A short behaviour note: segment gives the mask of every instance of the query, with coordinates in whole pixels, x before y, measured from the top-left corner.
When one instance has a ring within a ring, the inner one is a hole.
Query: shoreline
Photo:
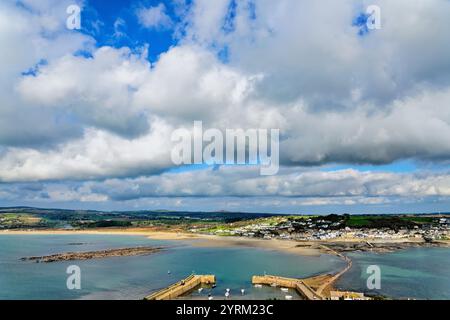
[[[164,232],[145,229],[118,229],[100,230],[97,229],[93,230],[18,230],[0,231],[0,236],[3,235],[113,235],[136,236],[143,236],[151,240],[183,241],[187,242],[194,247],[208,247],[212,248],[216,247],[220,248],[227,247],[245,247],[256,248],[279,251],[287,253],[297,254],[307,256],[316,256],[324,253],[319,247],[315,248],[308,246],[299,246],[299,242],[292,240],[280,240],[276,239],[268,240],[239,237],[224,237],[212,235],[198,234],[194,234],[183,232]]]
[[[202,234],[197,234],[185,232],[159,231],[143,228],[115,229],[111,228],[106,230],[101,229],[85,230],[60,230],[56,229],[34,230],[4,230],[0,231],[0,235],[113,235],[136,236],[143,236],[153,240],[182,241],[186,241],[195,247],[246,247],[280,251],[293,254],[297,254],[307,256],[315,256],[326,253],[340,256],[342,253],[368,251],[366,252],[386,253],[413,247],[450,247],[450,241],[438,241],[430,243],[417,239],[397,239],[393,240],[371,239],[341,239],[321,241],[305,241],[272,239],[268,240],[243,237],[222,236]]]
[[[221,248],[226,247],[234,248],[243,247],[270,250],[305,256],[318,256],[324,254],[334,255],[347,263],[343,269],[334,270],[321,274],[302,279],[323,297],[328,297],[331,291],[339,291],[335,284],[352,266],[352,261],[346,253],[359,252],[388,253],[410,248],[425,247],[450,247],[450,240],[430,243],[416,239],[396,239],[392,240],[344,239],[321,241],[304,241],[273,239],[268,240],[242,237],[230,237],[182,232],[158,231],[145,228],[115,229],[111,228],[106,230],[101,229],[85,230],[58,230],[54,229],[38,230],[0,230],[0,236],[15,235],[106,235],[133,236],[140,236],[155,240],[179,241],[184,242],[193,247]]]

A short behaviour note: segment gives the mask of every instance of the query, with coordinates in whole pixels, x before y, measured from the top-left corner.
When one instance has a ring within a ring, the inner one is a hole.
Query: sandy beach
[[[51,234],[68,235],[79,234],[102,235],[117,235],[144,236],[156,240],[167,240],[188,242],[190,245],[198,247],[249,247],[281,251],[288,253],[310,256],[325,253],[331,253],[323,247],[333,244],[344,244],[367,243],[367,240],[355,239],[348,239],[332,241],[308,241],[280,240],[274,239],[268,240],[240,237],[227,237],[211,235],[180,232],[157,231],[144,228],[130,228],[128,229],[115,229],[101,230],[97,229],[91,230],[34,230],[0,231],[0,235],[12,234],[21,235]],[[395,244],[402,245],[420,245],[425,243],[418,239],[399,239],[397,240],[369,240],[374,244],[390,246]],[[441,245],[450,246],[450,241],[440,241]]]
[[[185,233],[181,232],[168,232],[154,231],[143,228],[133,228],[133,229],[83,230],[36,230],[0,231],[0,235],[34,235],[38,234],[47,235],[51,234],[58,235],[88,234],[91,235],[119,235],[144,236],[156,240],[168,240],[189,242],[192,246],[201,247],[251,247],[272,250],[276,250],[294,254],[307,255],[318,255],[322,253],[320,248],[311,247],[312,243],[302,243],[290,240],[267,240],[238,237],[223,237],[211,235]]]
[[[76,230],[34,230],[0,231],[0,236],[13,235],[75,235],[79,234],[96,235],[116,235],[143,236],[150,239],[159,240],[179,241],[185,244],[196,247],[222,248],[225,247],[246,247],[277,251],[304,256],[317,256],[323,254],[328,254],[335,255],[346,261],[347,265],[344,269],[325,273],[318,276],[303,279],[311,288],[323,296],[328,296],[332,290],[337,291],[334,287],[334,282],[352,267],[352,262],[345,253],[356,251],[370,251],[380,253],[392,252],[413,246],[421,246],[430,245],[418,239],[402,239],[386,241],[379,240],[371,242],[359,239],[341,239],[338,241],[301,241],[272,239],[268,240],[238,237],[229,237],[181,232],[174,232],[154,230],[144,228],[112,229]],[[434,245],[443,246],[449,246],[449,241],[444,241],[443,243]]]

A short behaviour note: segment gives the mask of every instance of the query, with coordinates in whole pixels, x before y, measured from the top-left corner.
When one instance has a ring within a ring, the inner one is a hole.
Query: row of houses
[[[336,228],[341,223],[337,222],[331,222],[324,220],[315,221],[307,220],[300,222],[294,221],[284,221],[276,225],[265,223],[261,223],[253,224],[242,227],[216,230],[213,234],[263,238],[266,239],[286,239],[310,241],[322,240],[323,241],[329,240],[350,239],[373,239],[394,240],[410,238],[424,238],[434,240],[442,240],[450,238],[448,219],[440,219],[439,224],[435,225],[426,225],[422,227],[417,226],[412,229],[407,229],[393,230],[388,228],[378,229],[362,229],[345,227],[341,229]],[[302,228],[297,228],[300,224]]]

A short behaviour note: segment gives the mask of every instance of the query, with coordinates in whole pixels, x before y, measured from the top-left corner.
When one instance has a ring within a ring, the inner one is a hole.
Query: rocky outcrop
[[[111,257],[134,256],[139,256],[153,254],[164,249],[161,247],[135,247],[133,248],[128,248],[112,249],[95,251],[85,252],[70,252],[51,255],[44,256],[40,256],[26,257],[20,259],[23,261],[33,261],[39,263],[46,263],[64,261],[82,260],[99,259],[107,258]]]
[[[362,242],[336,242],[332,243],[330,242],[325,244],[327,247],[340,253],[353,252],[367,252],[384,253],[388,253],[411,248],[420,247],[448,247],[447,243],[434,242],[432,243],[420,242],[386,243]]]

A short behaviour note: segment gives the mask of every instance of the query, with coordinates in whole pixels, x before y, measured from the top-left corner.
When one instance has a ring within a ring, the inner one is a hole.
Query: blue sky
[[[441,0],[397,1],[379,0],[381,29],[368,29],[367,2],[353,0],[344,2],[224,0],[148,0],[122,1],[80,0],[82,30],[66,29],[67,8],[74,0],[10,0],[0,3],[0,46],[0,93],[3,99],[0,109],[0,205],[30,205],[43,207],[85,208],[114,210],[137,209],[209,210],[304,213],[351,212],[425,212],[445,211],[450,201],[450,110],[450,19],[450,2]],[[280,170],[276,176],[264,177],[256,165],[232,166],[176,166],[170,158],[173,148],[172,133],[181,127],[192,131],[193,121],[202,121],[205,129],[280,129]]]
[[[136,17],[136,13],[140,8],[153,7],[163,3],[166,9],[166,14],[174,21],[179,21],[179,17],[174,14],[174,7],[172,1],[110,1],[95,0],[87,2],[83,12],[83,31],[95,37],[98,46],[113,46],[119,48],[125,46],[133,48],[149,45],[149,57],[150,61],[156,61],[159,55],[167,50],[173,45],[177,45],[177,39],[172,35],[173,31],[171,28],[165,29],[157,28],[153,29],[145,28],[141,25]],[[121,32],[121,35],[117,35],[117,31]]]

